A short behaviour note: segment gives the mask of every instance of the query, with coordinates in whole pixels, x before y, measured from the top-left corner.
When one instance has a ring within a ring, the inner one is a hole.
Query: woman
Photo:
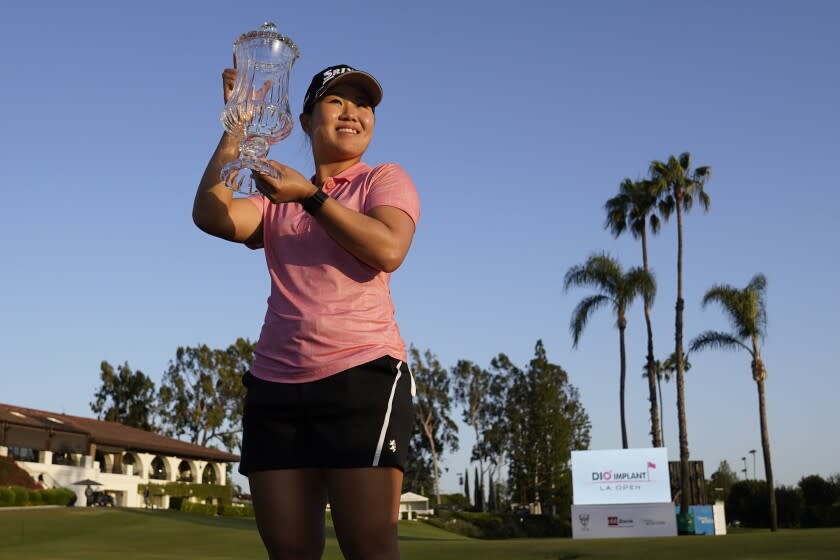
[[[398,164],[386,164],[371,168],[361,161],[374,133],[375,108],[382,98],[382,89],[373,76],[345,65],[329,67],[315,75],[306,93],[300,123],[311,142],[315,171],[310,180],[290,167],[272,161],[282,178],[254,174],[255,184],[261,195],[238,199],[219,181],[221,167],[238,156],[238,140],[225,133],[207,166],[196,193],[193,215],[196,225],[209,234],[264,250],[271,280],[271,295],[250,373],[243,379],[247,387],[240,472],[248,477],[259,531],[271,558],[320,558],[324,548],[324,508],[329,501],[338,541],[346,559],[398,558],[397,521],[404,465],[413,419],[413,379],[406,363],[406,350],[395,321],[388,285],[390,274],[401,265],[410,247],[419,215],[419,202],[413,182]],[[231,94],[236,70],[226,69],[223,74],[225,103]]]

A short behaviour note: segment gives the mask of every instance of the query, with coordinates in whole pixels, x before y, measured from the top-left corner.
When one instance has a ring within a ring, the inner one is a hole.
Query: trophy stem
[[[270,145],[264,137],[253,136],[244,138],[239,148],[239,158],[230,162],[223,167],[220,177],[227,187],[236,192],[249,195],[259,192],[256,188],[252,176],[252,172],[256,172],[276,178],[280,178],[280,173],[273,167],[265,161]]]

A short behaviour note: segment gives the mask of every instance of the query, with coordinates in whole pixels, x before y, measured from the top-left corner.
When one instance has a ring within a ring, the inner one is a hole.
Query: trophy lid
[[[294,41],[290,38],[279,33],[276,26],[273,22],[264,22],[259,30],[247,32],[241,35],[233,44],[234,52],[241,43],[257,39],[262,40],[266,42],[271,41],[279,41],[285,44],[292,50],[294,59],[299,58],[299,49]]]

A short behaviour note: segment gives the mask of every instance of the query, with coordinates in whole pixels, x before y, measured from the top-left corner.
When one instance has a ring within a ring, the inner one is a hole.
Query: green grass
[[[140,559],[157,560],[266,558],[252,519],[207,517],[173,511],[70,508],[33,508],[21,510],[0,510],[0,559],[31,560],[123,560]],[[689,537],[576,541],[569,539],[524,539],[497,541],[483,541],[464,538],[418,522],[402,522],[400,526],[400,546],[403,560],[484,560],[659,559],[696,560],[805,559],[840,559],[840,529],[808,530],[787,530],[772,534],[767,531],[753,531],[719,537]],[[330,528],[324,559],[337,560],[342,559],[333,533]]]

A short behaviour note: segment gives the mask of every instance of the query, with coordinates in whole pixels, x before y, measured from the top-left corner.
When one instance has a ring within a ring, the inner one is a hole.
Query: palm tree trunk
[[[664,402],[662,394],[661,383],[661,378],[657,372],[656,380],[659,399],[659,406],[660,414],[659,418],[660,426],[660,441],[664,447],[665,446],[664,425]]]
[[[626,328],[623,318],[619,318],[620,348],[620,416],[622,441],[623,449],[629,448],[627,434],[625,412],[625,393],[626,371],[626,361],[625,338],[624,334]]]
[[[651,426],[652,443],[653,447],[662,447],[663,443],[661,437],[661,433],[659,411],[657,404],[656,380],[656,374],[654,370],[654,353],[652,323],[650,309],[650,299],[649,294],[644,294],[644,311],[647,335],[647,355],[646,364],[648,380]],[[643,257],[643,267],[645,271],[649,273],[649,269],[646,239],[646,228],[641,231],[641,237]]]
[[[778,520],[776,496],[772,468],[766,410],[765,387],[766,371],[760,357],[756,352],[753,364],[753,375],[757,384],[759,404],[760,424],[762,447],[764,459],[765,473],[770,509],[770,529],[774,532],[778,530]]]
[[[687,516],[690,503],[689,452],[686,419],[683,338],[683,311],[684,307],[682,274],[683,270],[683,246],[682,193],[678,188],[675,194],[678,231],[677,284],[677,293],[675,327],[675,347],[677,371],[676,370],[680,458],[680,516]]]

